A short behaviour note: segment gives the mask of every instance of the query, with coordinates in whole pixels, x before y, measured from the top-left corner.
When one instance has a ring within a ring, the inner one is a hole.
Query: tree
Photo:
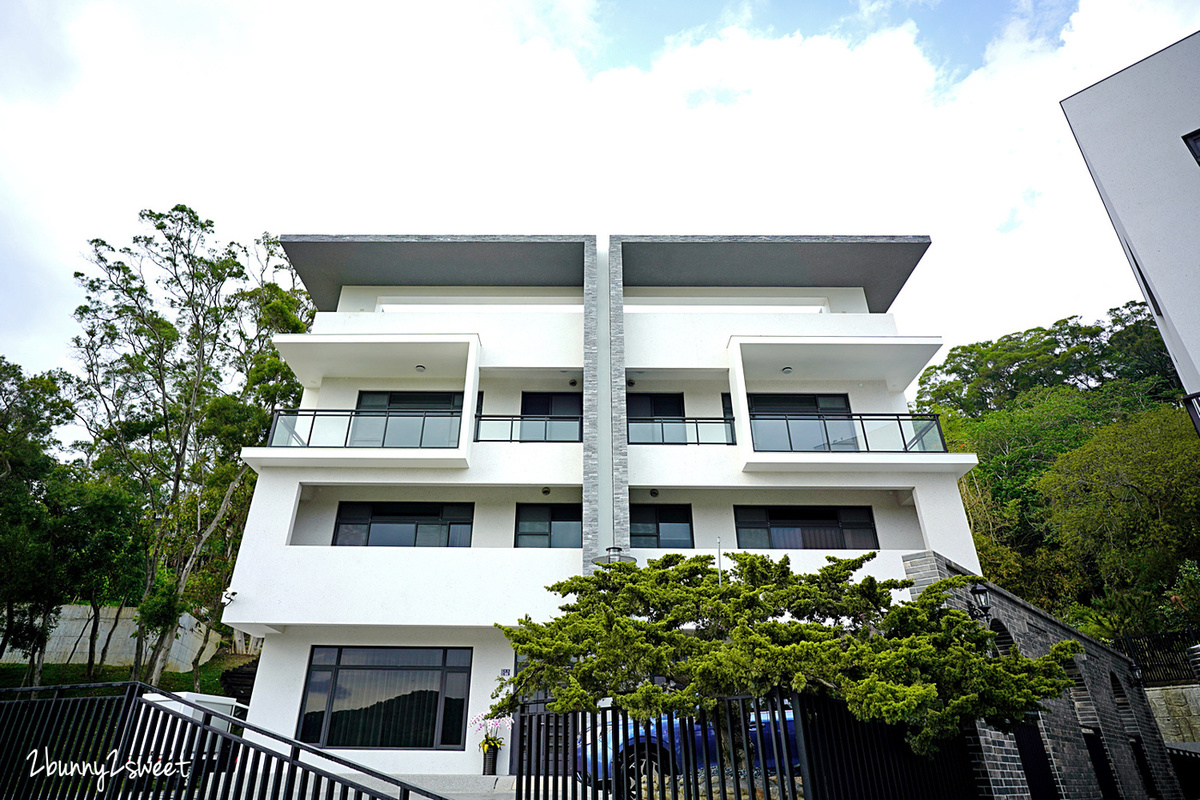
[[[947,592],[965,587],[973,579],[953,578],[930,587],[914,602],[892,602],[892,591],[910,586],[910,581],[850,579],[874,554],[852,559],[828,558],[829,564],[814,574],[794,574],[786,557],[777,562],[763,556],[733,552],[734,568],[721,580],[710,556],[667,555],[640,568],[631,564],[610,564],[592,575],[573,577],[547,588],[568,600],[559,616],[543,624],[526,617],[513,626],[498,625],[527,666],[497,688],[493,714],[515,709],[520,697],[543,691],[552,696],[549,709],[594,711],[606,697],[639,719],[713,706],[717,697],[743,693],[761,695],[777,685],[798,691],[826,691],[845,700],[856,717],[909,725],[909,742],[917,752],[931,752],[939,739],[958,734],[962,724],[979,718],[999,728],[1012,728],[1043,700],[1057,695],[1070,684],[1063,667],[1080,648],[1076,642],[1057,643],[1048,655],[1029,660],[1014,649],[999,657],[992,652],[994,635],[963,612],[946,606]]]
[[[304,331],[313,306],[299,288],[277,242],[264,234],[251,251],[235,243],[211,244],[215,226],[182,204],[165,213],[144,210],[139,217],[149,230],[118,249],[99,239],[91,241],[94,273],[76,275],[87,296],[74,315],[83,329],[73,342],[84,372],[74,386],[79,418],[93,438],[86,450],[93,467],[135,484],[146,511],[148,537],[139,614],[138,659],[145,634],[154,635],[144,672],[147,679],[157,683],[193,575],[205,565],[212,537],[222,538],[239,518],[238,504],[247,502],[252,475],[236,458],[239,447],[263,441],[269,420],[268,404],[297,398],[300,386],[274,351],[271,338],[274,333]]]
[[[90,474],[82,464],[60,467],[48,483],[45,501],[50,517],[50,522],[69,553],[63,565],[66,584],[64,594],[81,599],[89,605],[91,622],[88,639],[88,656],[85,679],[94,678],[102,607],[109,602],[125,600],[128,590],[122,580],[140,554],[141,501],[116,480]]]
[[[920,377],[917,404],[921,409],[949,411],[968,417],[979,417],[987,412],[1005,408],[1016,398],[1032,389],[1062,386],[1082,390],[1093,389],[1114,378],[1150,391],[1149,397],[1160,402],[1177,396],[1183,389],[1158,330],[1144,303],[1132,302],[1110,310],[1108,321],[1084,326],[1076,316],[1061,320],[1048,328],[1035,328],[998,339],[952,348],[943,363],[926,368]]]
[[[1130,597],[1108,599],[1106,611],[1124,631],[1156,629],[1158,599],[1179,576],[1180,566],[1200,549],[1200,442],[1185,411],[1164,405],[1126,421],[1103,427],[1083,445],[1059,457],[1038,482],[1038,488],[1049,501],[1048,520],[1080,569],[1098,576],[1105,594],[1124,593]]]
[[[44,645],[55,614],[54,599],[61,586],[60,564],[55,557],[55,543],[42,500],[47,479],[58,466],[53,454],[59,444],[54,436],[55,427],[70,419],[71,407],[60,391],[66,375],[57,371],[27,377],[19,365],[0,357],[0,521],[0,602],[3,606],[3,632],[0,636],[0,656],[11,645],[35,658]]]

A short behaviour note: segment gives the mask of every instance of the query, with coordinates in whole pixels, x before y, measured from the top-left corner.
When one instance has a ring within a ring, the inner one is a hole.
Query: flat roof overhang
[[[613,236],[610,240],[610,253],[619,247],[625,286],[811,287],[863,287],[871,313],[886,313],[932,241],[929,236]]]
[[[745,379],[760,381],[787,381],[799,379],[849,381],[870,381],[885,380],[890,391],[904,391],[917,377],[943,344],[939,337],[739,337],[731,337],[730,347],[739,350]],[[787,375],[780,371],[785,367],[792,367]]]
[[[594,242],[595,236],[530,236],[340,235],[282,235],[279,240],[319,311],[336,311],[342,286],[583,286],[586,243]]]
[[[326,378],[419,377],[423,379],[441,379],[464,380],[468,367],[470,346],[478,341],[474,334],[455,335],[356,334],[281,334],[272,338],[276,348],[304,387],[315,388]],[[424,367],[418,373],[417,365]]]

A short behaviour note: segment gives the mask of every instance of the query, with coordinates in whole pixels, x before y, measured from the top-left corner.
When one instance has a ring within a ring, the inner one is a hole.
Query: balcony
[[[268,447],[411,448],[453,449],[458,447],[462,413],[456,410],[320,410],[293,409],[277,411],[274,417]]]
[[[479,415],[476,419],[475,442],[582,442],[582,416],[546,416],[524,415],[505,416],[499,415]]]
[[[807,414],[761,413],[750,415],[751,434],[754,450],[758,452],[868,452],[882,453],[948,453],[937,415],[881,414]]]
[[[733,419],[718,418],[640,417],[628,419],[628,444],[719,444],[732,445],[736,443]]]

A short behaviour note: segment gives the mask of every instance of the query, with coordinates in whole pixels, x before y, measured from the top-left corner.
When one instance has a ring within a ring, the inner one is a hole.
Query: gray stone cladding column
[[[599,420],[601,412],[599,400],[599,349],[607,344],[600,341],[600,282],[596,237],[589,236],[585,239],[584,262],[584,303],[583,444],[582,497],[583,503],[582,568],[585,575],[592,571],[592,561],[600,552],[599,453],[600,441]]]
[[[609,243],[608,276],[609,306],[609,339],[612,435],[612,492],[613,544],[627,551],[630,547],[629,532],[629,502],[626,397],[627,378],[624,346],[623,267],[622,237],[612,236]]]

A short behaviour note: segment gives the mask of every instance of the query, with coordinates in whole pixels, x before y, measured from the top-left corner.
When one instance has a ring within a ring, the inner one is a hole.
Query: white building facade
[[[1120,243],[1160,331],[1188,397],[1188,409],[1200,434],[1200,258],[1200,67],[1200,31],[1063,100],[1061,104]]]
[[[818,569],[827,555],[880,554],[866,569],[880,578],[904,578],[903,554],[932,550],[971,571],[980,568],[955,482],[976,463],[973,455],[947,452],[936,417],[908,414],[903,392],[941,345],[937,337],[901,336],[887,310],[930,243],[927,237],[611,237],[604,253],[593,236],[436,237],[291,236],[282,243],[319,309],[310,333],[277,337],[278,348],[305,387],[300,409],[278,411],[268,444],[242,451],[258,480],[223,621],[265,639],[248,720],[384,771],[400,774],[479,773],[478,737],[465,722],[489,706],[496,679],[514,670],[514,656],[494,624],[552,617],[559,604],[544,586],[585,571],[612,551],[644,561],[674,551],[700,555],[739,550],[789,556],[798,572]]]

